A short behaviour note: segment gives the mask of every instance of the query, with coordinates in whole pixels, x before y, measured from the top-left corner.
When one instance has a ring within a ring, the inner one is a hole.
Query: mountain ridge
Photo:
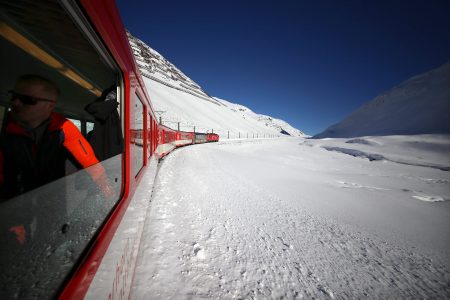
[[[147,85],[151,85],[158,89],[162,88],[153,83],[156,82],[174,90],[191,95],[198,99],[214,104],[226,110],[230,110],[244,116],[237,116],[243,119],[252,120],[249,124],[240,123],[240,128],[233,128],[239,137],[241,132],[253,132],[257,131],[262,134],[270,135],[275,134],[297,136],[307,136],[302,131],[295,128],[285,121],[269,116],[254,113],[251,109],[239,104],[235,104],[229,101],[211,96],[201,87],[158,52],[136,37],[127,31],[128,38],[137,64],[142,76],[146,78]],[[192,113],[190,119],[183,110],[180,114],[175,112],[174,106],[165,105],[159,101],[155,101],[157,105],[156,110],[165,112],[167,122],[172,123],[184,122],[189,127],[193,127],[195,117]],[[229,134],[229,124],[216,124],[222,127],[222,134],[226,133],[228,137]],[[174,94],[168,91],[163,92],[171,97],[170,101],[174,101]],[[211,126],[204,125],[197,127],[211,128],[214,122],[210,122]],[[150,96],[152,99],[152,89],[148,87]],[[261,126],[255,126],[254,121],[259,122]],[[185,97],[176,96],[180,99]]]
[[[351,113],[341,121],[329,127],[324,131],[314,136],[314,138],[342,138],[366,136],[403,135],[426,134],[445,134],[450,133],[450,91],[450,61],[441,66],[424,73],[413,76],[390,89],[380,94]]]

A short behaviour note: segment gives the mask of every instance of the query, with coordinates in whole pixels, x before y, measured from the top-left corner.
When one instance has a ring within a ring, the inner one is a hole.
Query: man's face
[[[11,107],[11,113],[13,118],[17,121],[25,123],[34,128],[36,127],[49,117],[51,113],[54,108],[55,104],[51,102],[38,101],[35,105],[27,105],[23,103],[18,99],[13,99]],[[18,82],[14,90],[14,91],[20,94],[40,98],[52,100],[56,100],[56,95],[54,95],[50,92],[45,89],[40,83]]]

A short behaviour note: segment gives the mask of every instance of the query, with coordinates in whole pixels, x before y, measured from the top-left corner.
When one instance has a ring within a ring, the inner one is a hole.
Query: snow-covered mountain
[[[243,119],[249,118],[265,124],[268,128],[274,128],[278,132],[292,136],[305,136],[305,133],[293,127],[289,124],[283,120],[274,118],[270,116],[258,114],[254,112],[250,109],[244,106],[239,104],[235,104],[225,100],[221,99],[215,97],[215,99],[222,103],[232,111],[241,115]]]
[[[321,133],[315,136],[316,138],[370,136],[423,134],[450,133],[450,61],[442,66],[420,75],[415,76],[395,87],[383,93],[364,105],[340,122],[331,126]]]
[[[156,51],[128,32],[130,44],[137,63],[143,77],[155,110],[161,117],[163,124],[175,129],[179,126],[181,130],[190,131],[194,129],[198,132],[202,131],[218,133],[223,138],[237,138],[291,135],[292,136],[306,136],[303,132],[293,127],[286,122],[269,116],[257,114],[247,107],[211,96],[196,83]]]

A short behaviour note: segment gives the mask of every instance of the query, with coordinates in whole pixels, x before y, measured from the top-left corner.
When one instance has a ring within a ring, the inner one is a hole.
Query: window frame
[[[76,2],[68,0],[58,2],[62,11],[64,11],[71,17],[71,21],[80,35],[87,40],[92,47],[93,51],[103,58],[102,62],[115,74],[117,86],[117,100],[119,103],[119,110],[120,125],[122,128],[122,138],[124,138],[126,124],[125,111],[125,83],[123,71],[114,58],[114,56],[106,47],[101,39],[99,34],[94,30],[92,25],[87,19]],[[120,189],[115,199],[110,212],[101,216],[100,222],[96,230],[89,235],[85,240],[86,244],[81,252],[77,254],[75,260],[70,267],[71,270],[61,275],[59,285],[51,286],[57,289],[56,293],[60,292],[60,289],[64,287],[67,278],[72,276],[85,256],[87,251],[92,247],[100,232],[114,210],[121,201],[123,196],[127,179],[126,175],[125,157],[128,150],[126,143],[124,143],[120,166],[121,172],[121,182],[119,183]],[[70,120],[70,118],[80,121],[82,134],[86,137],[86,122],[92,120],[87,120],[68,111],[61,111],[57,109],[56,110]],[[44,292],[45,295],[55,296],[55,290]],[[7,109],[5,107],[4,112],[6,116]],[[52,231],[60,228],[51,228]],[[59,178],[62,179],[68,177],[66,176]],[[66,43],[70,45],[70,41]],[[33,192],[34,190],[28,191]]]

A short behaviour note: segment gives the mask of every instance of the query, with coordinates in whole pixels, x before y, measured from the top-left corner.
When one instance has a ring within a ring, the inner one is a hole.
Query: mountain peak
[[[155,110],[160,113],[163,124],[173,128],[189,131],[213,131],[223,136],[232,138],[241,137],[257,137],[282,136],[287,134],[293,136],[306,136],[303,132],[293,127],[284,121],[268,116],[257,114],[247,107],[210,96],[206,91],[160,54],[142,41],[127,32],[131,47],[140,71],[143,77]]]

